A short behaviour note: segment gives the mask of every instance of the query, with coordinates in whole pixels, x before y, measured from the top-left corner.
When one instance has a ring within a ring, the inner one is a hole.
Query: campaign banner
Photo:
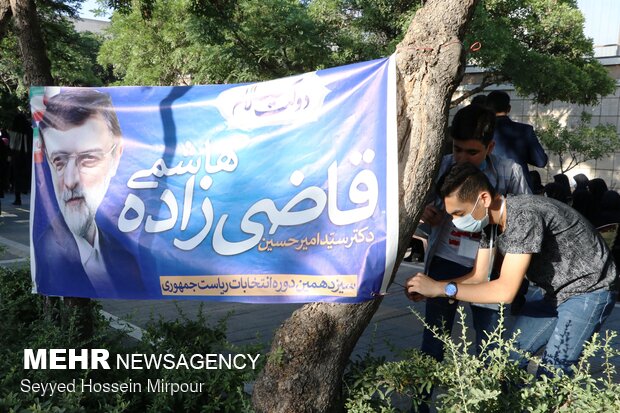
[[[132,299],[194,299],[264,303],[323,301],[353,303],[372,299],[385,291],[394,265],[398,236],[398,179],[397,175],[395,71],[393,57],[258,83],[177,87],[113,87],[91,88],[40,87],[31,88],[34,137],[31,224],[31,268],[35,293],[54,296]]]

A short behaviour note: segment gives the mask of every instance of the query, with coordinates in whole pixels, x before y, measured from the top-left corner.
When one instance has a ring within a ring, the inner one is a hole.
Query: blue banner
[[[135,299],[196,299],[268,303],[285,302],[362,302],[384,292],[394,265],[398,235],[398,195],[394,61],[390,58],[330,69],[260,83],[179,87],[31,88],[31,103],[35,128],[31,226],[31,262],[35,293],[57,296]]]

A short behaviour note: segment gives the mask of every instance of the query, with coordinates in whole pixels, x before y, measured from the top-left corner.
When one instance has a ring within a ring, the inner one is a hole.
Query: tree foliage
[[[139,0],[135,2],[114,0],[106,3],[119,10],[112,18],[111,39],[106,42],[99,58],[100,63],[112,65],[122,84],[139,84],[158,85],[257,81],[386,56],[393,53],[415,11],[425,2],[418,0],[238,0],[226,2],[211,0]],[[465,94],[462,99],[493,84],[512,82],[520,94],[531,94],[537,102],[546,103],[556,100],[592,105],[599,97],[613,92],[615,86],[605,69],[593,56],[593,43],[583,32],[584,19],[574,0],[484,0],[479,3],[465,42],[466,47],[478,41],[483,46],[475,53],[470,53],[468,63],[484,67],[486,71],[479,88]],[[438,45],[419,45],[430,48]]]
[[[421,0],[381,1],[359,0],[319,0],[309,1],[287,0],[238,0],[229,2],[196,0],[143,0],[138,2],[120,1],[108,1],[107,5],[118,10],[112,17],[111,38],[104,44],[99,57],[99,63],[113,65],[121,84],[137,84],[156,85],[241,82],[265,80],[390,55],[402,37],[405,27],[420,4]]]
[[[616,127],[610,124],[591,126],[592,115],[587,113],[583,112],[577,125],[573,126],[562,126],[557,118],[548,116],[540,118],[536,133],[543,145],[552,153],[559,157],[561,172],[562,174],[589,160],[595,160],[620,149],[620,139],[616,131]]]
[[[420,0],[314,0],[309,2],[308,7],[312,18],[328,26],[330,36],[329,43],[332,47],[332,59],[335,64],[344,64],[383,57],[394,53],[396,46],[402,39],[404,34],[416,11],[421,7],[424,2]]]
[[[0,109],[0,125],[10,125],[17,108],[26,103],[20,102],[18,96],[24,94],[23,88],[20,88],[20,75],[22,72],[21,64],[18,53],[17,37],[12,36],[6,36],[0,40]]]
[[[184,5],[177,1],[159,3],[154,7],[150,19],[145,19],[138,8],[129,10],[125,13],[116,13],[112,16],[109,34],[110,38],[102,46],[98,60],[101,65],[111,65],[116,76],[122,79],[123,84],[163,85],[182,84],[190,82],[192,74],[198,70],[206,50],[196,52],[195,47],[199,44],[192,44],[188,36],[188,17]]]
[[[49,0],[39,0],[37,4],[37,11],[41,25],[41,29],[51,63],[52,75],[58,85],[73,86],[99,86],[110,80],[110,74],[96,62],[98,51],[103,39],[100,35],[76,32],[70,19],[77,17],[76,7],[82,1],[68,1],[60,2]],[[23,65],[14,25],[10,22],[0,38],[0,105],[3,109],[0,113],[0,124],[9,125],[16,111],[28,112],[28,89],[23,80]]]
[[[575,0],[484,0],[477,8],[466,42],[481,41],[482,47],[479,52],[470,55],[470,63],[486,68],[482,86],[498,83],[511,82],[522,95],[532,95],[537,102],[547,104],[555,100],[591,105],[597,102],[599,96],[613,93],[616,85],[604,68],[593,56],[593,42],[583,34],[584,17],[577,7]]]
[[[113,65],[116,74],[122,78],[122,84],[139,84],[156,85],[239,82],[274,78],[316,69],[324,66],[328,62],[331,51],[321,33],[326,31],[326,26],[315,21],[310,17],[308,8],[296,0],[275,0],[226,2],[183,0],[155,0],[147,19],[139,6],[125,13],[116,13],[112,18],[111,39],[103,45],[99,58],[100,63]]]

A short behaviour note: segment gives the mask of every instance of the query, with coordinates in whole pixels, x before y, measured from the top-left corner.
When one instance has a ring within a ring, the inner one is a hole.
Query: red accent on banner
[[[41,140],[39,139],[35,139],[33,143],[33,157],[34,163],[42,163],[44,158],[44,153],[43,155]]]
[[[33,156],[34,160],[34,162],[38,164],[43,162],[43,154],[41,150],[34,152]]]

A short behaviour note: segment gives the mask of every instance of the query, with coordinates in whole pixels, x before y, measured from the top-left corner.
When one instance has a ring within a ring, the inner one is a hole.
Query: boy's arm
[[[518,291],[527,269],[531,261],[532,254],[507,254],[504,259],[501,272],[498,279],[477,284],[470,284],[457,282],[458,292],[454,298],[463,301],[481,303],[511,303]],[[412,296],[417,293],[427,297],[444,297],[445,286],[451,281],[436,281],[432,279],[424,274],[419,273],[408,279],[405,285],[407,295]]]
[[[488,281],[490,258],[491,250],[488,248],[479,248],[475,259],[474,266],[470,272],[460,277],[445,280],[446,283],[451,282],[467,284],[479,284]]]

